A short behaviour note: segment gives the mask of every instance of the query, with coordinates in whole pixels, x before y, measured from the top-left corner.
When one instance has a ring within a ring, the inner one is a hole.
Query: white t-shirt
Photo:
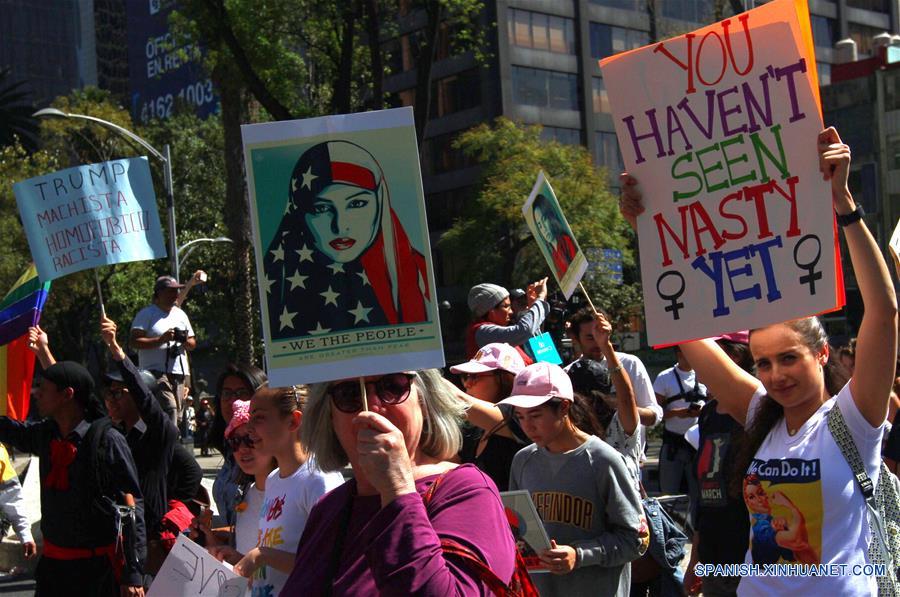
[[[653,385],[655,393],[667,399],[682,393],[682,387],[685,392],[691,392],[694,388],[696,383],[696,375],[694,371],[686,372],[675,366],[661,372],[657,377]],[[699,420],[696,416],[691,418],[674,418],[666,419],[664,423],[666,430],[681,436]],[[686,408],[690,406],[689,401],[678,399],[668,403],[663,409],[667,411],[676,408]],[[706,386],[701,383],[696,386],[700,394],[707,395]],[[696,403],[702,406],[703,401]],[[681,382],[681,388],[678,383],[679,378]]]
[[[244,555],[258,544],[259,524],[265,493],[257,488],[255,483],[251,483],[241,503],[237,506],[235,528],[235,549]]]
[[[630,436],[626,434],[619,419],[619,415],[617,411],[613,416],[607,429],[605,441],[625,457],[625,461],[629,472],[634,480],[635,486],[640,495],[640,463],[642,456],[642,452],[639,441],[641,434],[642,426],[639,421],[634,432]]]
[[[837,404],[863,460],[867,473],[874,483],[878,482],[881,441],[884,424],[873,428],[861,414],[853,400],[849,382],[837,395],[826,402],[812,415],[793,437],[789,435],[782,419],[768,435],[754,457],[745,480],[755,474],[760,482],[752,503],[747,500],[748,489],[744,493],[751,519],[751,546],[744,561],[749,564],[783,563],[846,564],[846,576],[749,576],[742,579],[738,591],[740,596],[801,595],[874,595],[877,590],[875,577],[852,576],[853,566],[867,563],[868,542],[872,540],[863,497],[847,463],[827,426],[827,413]],[[764,393],[762,387],[751,401],[747,420],[752,418]],[[799,530],[799,535],[788,546],[789,535]]]
[[[649,408],[657,415],[654,425],[662,419],[663,411],[656,399],[652,381],[642,361],[636,356],[620,352],[615,352],[618,359],[629,376],[635,397],[635,401],[638,408]],[[644,454],[646,446],[646,439],[647,427],[640,425],[639,441],[641,452],[641,463],[645,459]],[[608,369],[605,357],[599,362]],[[615,388],[613,387],[611,395],[615,395]],[[564,369],[569,370],[571,364]]]
[[[311,458],[289,477],[281,478],[279,469],[275,469],[267,478],[266,483],[264,502],[260,511],[258,535],[256,546],[273,548],[295,554],[310,512],[321,496],[342,484],[344,480],[339,472],[324,473],[318,469]],[[289,575],[268,566],[262,566],[254,573],[252,581],[252,596],[278,596]]]
[[[175,306],[167,313],[153,303],[137,313],[130,328],[144,331],[147,337],[155,338],[174,328],[187,330],[189,338],[195,335],[188,317],[184,311]],[[170,341],[156,348],[138,350],[139,368],[147,370],[186,375],[190,372],[186,352],[182,349],[176,358],[168,357],[168,350],[170,346],[175,346],[175,341]]]

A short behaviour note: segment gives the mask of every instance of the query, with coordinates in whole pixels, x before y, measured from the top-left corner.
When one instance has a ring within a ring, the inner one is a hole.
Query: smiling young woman
[[[887,266],[879,249],[859,213],[847,185],[851,152],[832,127],[821,132],[817,140],[820,171],[831,186],[831,203],[843,231],[864,305],[864,313],[858,336],[855,372],[849,383],[841,384],[828,363],[829,348],[822,324],[814,317],[772,325],[750,332],[750,346],[757,378],[737,366],[713,340],[704,340],[681,345],[699,376],[719,400],[720,408],[746,427],[748,439],[736,460],[733,492],[742,494],[751,513],[751,544],[745,559],[746,563],[789,562],[853,565],[870,563],[869,544],[874,542],[863,497],[828,425],[829,412],[838,408],[872,482],[878,483],[882,436],[895,369],[897,342],[897,301]],[[855,576],[811,577],[796,576],[774,577],[752,576],[740,580],[739,595],[808,594],[872,594],[877,591],[875,577]],[[620,209],[630,222],[643,210],[636,179],[623,173],[623,193]]]

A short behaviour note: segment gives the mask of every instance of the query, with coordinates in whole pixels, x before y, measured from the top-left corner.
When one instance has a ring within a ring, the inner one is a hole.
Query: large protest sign
[[[80,166],[29,179],[13,185],[22,221],[39,277],[44,282],[69,274],[102,265],[166,257],[166,253],[147,158],[141,157]]]
[[[210,555],[205,548],[188,539],[183,535],[179,535],[175,544],[163,563],[147,593],[148,597],[193,597],[197,596],[220,597],[241,597],[247,592],[248,580],[235,574],[229,564],[220,562]]]
[[[533,188],[523,207],[524,218],[567,301],[577,288],[587,268],[587,260],[578,245],[552,188],[543,171],[541,171]]]
[[[444,362],[412,109],[403,108],[384,111],[242,126],[248,180],[268,371],[271,385],[306,383],[396,371],[441,367]]]
[[[839,281],[830,190],[818,170],[817,135],[822,128],[807,5],[803,0],[776,0],[761,7],[688,34],[600,61],[624,161],[641,186],[647,210],[638,220],[641,264],[649,342],[659,345],[750,328],[833,309],[843,303],[843,289]]]

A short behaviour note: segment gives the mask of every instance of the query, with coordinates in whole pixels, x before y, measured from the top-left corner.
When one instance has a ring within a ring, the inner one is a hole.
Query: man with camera
[[[155,283],[152,303],[138,312],[132,324],[130,342],[131,348],[137,350],[140,368],[151,372],[157,379],[157,394],[164,412],[171,418],[176,427],[180,416],[182,388],[189,373],[189,366],[186,352],[194,349],[196,345],[193,329],[186,313],[177,306],[179,290],[185,287],[171,276],[160,276]]]
[[[682,494],[686,483],[689,495],[697,495],[697,481],[693,466],[695,451],[684,437],[685,432],[697,423],[700,412],[705,403],[707,392],[706,387],[698,381],[696,375],[687,359],[677,345],[675,351],[677,361],[674,366],[661,372],[654,381],[654,390],[658,401],[664,410],[664,424],[663,443],[659,458],[660,489],[665,494]]]

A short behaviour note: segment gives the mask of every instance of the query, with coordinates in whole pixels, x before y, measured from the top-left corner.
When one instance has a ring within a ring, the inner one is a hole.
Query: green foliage
[[[609,191],[605,171],[596,169],[586,148],[541,141],[539,126],[523,126],[501,117],[491,125],[483,124],[462,134],[454,145],[482,166],[482,177],[477,196],[466,207],[466,216],[456,221],[437,244],[447,260],[460,265],[455,282],[464,286],[489,281],[512,287],[520,286],[549,274],[548,267],[525,223],[521,208],[532,188],[540,170],[544,171],[551,183],[580,246],[584,249],[590,247],[613,248],[622,250],[626,267],[633,265],[630,230],[618,213],[616,199]],[[637,302],[639,295],[630,284],[620,288],[610,280],[600,277],[589,285],[597,306],[622,314]]]

